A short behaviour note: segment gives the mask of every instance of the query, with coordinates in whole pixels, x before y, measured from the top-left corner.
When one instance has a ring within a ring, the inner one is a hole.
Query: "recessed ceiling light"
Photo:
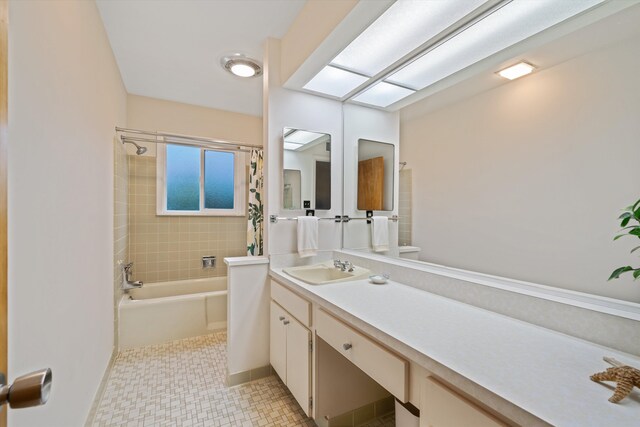
[[[510,80],[513,80],[523,76],[531,73],[535,68],[534,66],[526,62],[520,62],[516,64],[500,71],[498,73],[501,77],[506,78]]]
[[[235,54],[233,55],[226,56],[221,59],[221,64],[224,69],[239,77],[254,77],[262,74],[262,68],[259,62],[242,54]]]

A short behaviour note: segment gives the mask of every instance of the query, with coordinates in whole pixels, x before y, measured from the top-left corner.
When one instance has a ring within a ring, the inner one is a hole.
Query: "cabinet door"
[[[287,383],[286,360],[286,328],[283,321],[289,316],[286,313],[280,306],[273,301],[271,301],[270,310],[270,362],[276,372],[280,377],[283,382]]]
[[[483,410],[448,388],[431,378],[427,378],[424,383],[421,395],[420,427],[466,427],[470,426],[479,427],[504,427],[505,425],[494,418]]]
[[[306,414],[310,417],[310,379],[311,353],[310,348],[311,332],[295,319],[290,316],[286,319],[291,321],[286,326],[287,332],[286,336],[287,380],[287,385],[292,394]]]

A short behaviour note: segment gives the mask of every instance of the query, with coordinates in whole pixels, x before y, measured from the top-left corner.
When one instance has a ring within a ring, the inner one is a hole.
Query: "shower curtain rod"
[[[262,146],[253,144],[249,144],[240,142],[228,141],[205,137],[177,134],[155,131],[148,131],[135,129],[116,127],[115,131],[121,133],[121,140],[125,140],[150,143],[169,143],[202,147],[210,147],[215,146],[218,148],[225,148],[231,151],[249,151],[252,149],[262,150]],[[126,134],[131,134],[154,137],[156,138],[160,137],[164,140],[151,139],[132,136]]]
[[[214,149],[218,151],[231,152],[250,152],[253,150],[242,148],[237,148],[240,147],[236,145],[232,146],[219,146],[215,144],[211,143],[207,144],[198,142],[188,142],[184,140],[174,140],[168,139],[162,140],[158,140],[121,135],[121,142],[152,143],[156,144],[159,143],[164,143],[194,147],[203,148]]]

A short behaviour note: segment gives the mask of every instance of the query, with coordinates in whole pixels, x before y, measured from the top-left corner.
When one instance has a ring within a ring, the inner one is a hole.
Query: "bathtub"
[[[207,334],[227,327],[227,277],[209,278],[144,284],[143,288],[132,290],[123,296],[119,304],[119,348],[125,349]]]

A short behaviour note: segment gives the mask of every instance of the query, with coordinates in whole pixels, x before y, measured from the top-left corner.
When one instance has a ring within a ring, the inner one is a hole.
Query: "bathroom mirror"
[[[329,134],[291,128],[284,128],[283,139],[283,186],[282,190],[283,210],[303,210],[307,209],[324,210],[331,210],[331,138]]]
[[[393,205],[394,193],[394,164],[395,158],[394,154],[395,148],[393,144],[363,139],[358,139],[358,146],[357,200],[357,209],[365,211],[392,211],[394,207]]]

